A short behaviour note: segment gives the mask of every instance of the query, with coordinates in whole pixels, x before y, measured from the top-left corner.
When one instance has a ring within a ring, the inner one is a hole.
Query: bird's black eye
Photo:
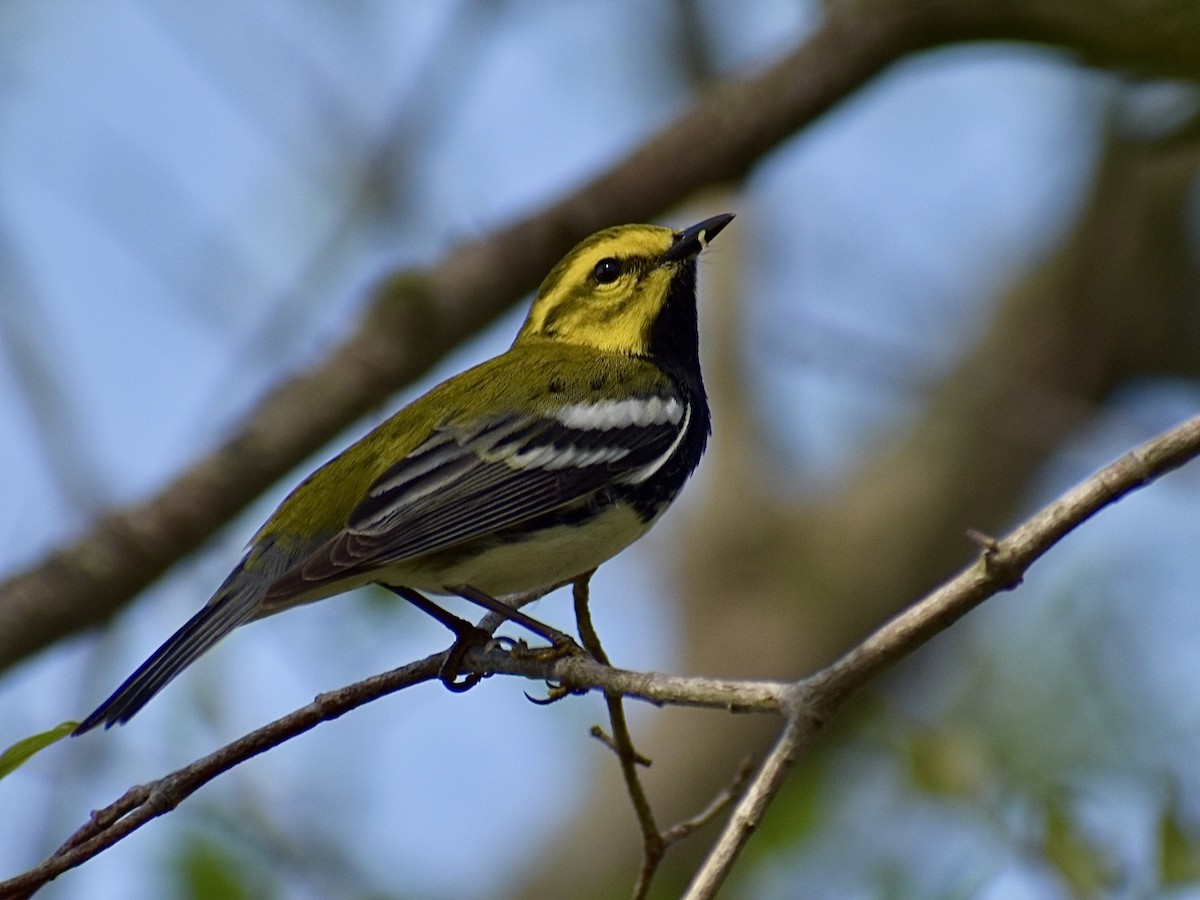
[[[607,257],[600,260],[595,266],[592,274],[595,281],[600,284],[608,284],[614,282],[621,275],[622,269],[621,263],[618,259],[611,257]]]

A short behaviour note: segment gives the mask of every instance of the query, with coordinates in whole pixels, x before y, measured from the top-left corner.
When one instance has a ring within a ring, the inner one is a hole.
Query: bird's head
[[[681,231],[650,225],[627,225],[605,229],[589,237],[572,249],[550,272],[542,284],[516,340],[550,339],[585,345],[604,351],[646,356],[658,355],[656,332],[664,329],[689,331],[693,344],[695,339],[695,258],[734,217],[723,213]]]

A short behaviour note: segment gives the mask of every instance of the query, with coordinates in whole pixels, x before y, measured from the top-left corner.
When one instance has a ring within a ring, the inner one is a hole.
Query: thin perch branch
[[[1103,508],[1200,455],[1200,415],[1139,446],[1073,488],[985,550],[980,560],[888,623],[826,669],[794,683],[685,678],[615,669],[590,659],[571,657],[547,661],[517,657],[497,649],[469,652],[465,662],[473,671],[555,681],[570,689],[598,690],[653,702],[783,714],[788,724],[736,807],[722,835],[694,877],[688,898],[711,898],[722,883],[794,763],[859,687],[991,596],[1018,585],[1030,566],[1068,533]],[[437,677],[446,654],[437,655],[315,698],[314,702],[153,783],[133,788],[113,804],[92,816],[56,853],[35,868],[0,884],[0,898],[25,896],[127,836],[149,820],[173,808],[201,786],[236,765],[345,712],[406,687]],[[491,613],[479,627],[495,630],[501,618]]]

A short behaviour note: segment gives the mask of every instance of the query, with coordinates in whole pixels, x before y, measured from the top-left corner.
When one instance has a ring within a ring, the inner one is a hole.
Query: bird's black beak
[[[708,243],[734,218],[734,214],[722,214],[707,219],[681,231],[675,233],[673,242],[664,255],[666,261],[678,262],[694,257],[707,247]]]

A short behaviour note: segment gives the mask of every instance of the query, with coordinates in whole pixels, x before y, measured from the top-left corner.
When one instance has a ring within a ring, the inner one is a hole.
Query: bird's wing
[[[609,484],[635,484],[648,478],[671,457],[687,429],[691,413],[685,400],[673,395],[657,395],[575,404],[547,416],[507,414],[471,426],[440,429],[377,479],[349,517],[345,527],[272,585],[264,599],[267,606],[286,603],[288,598],[328,584],[459,545],[583,501]]]

